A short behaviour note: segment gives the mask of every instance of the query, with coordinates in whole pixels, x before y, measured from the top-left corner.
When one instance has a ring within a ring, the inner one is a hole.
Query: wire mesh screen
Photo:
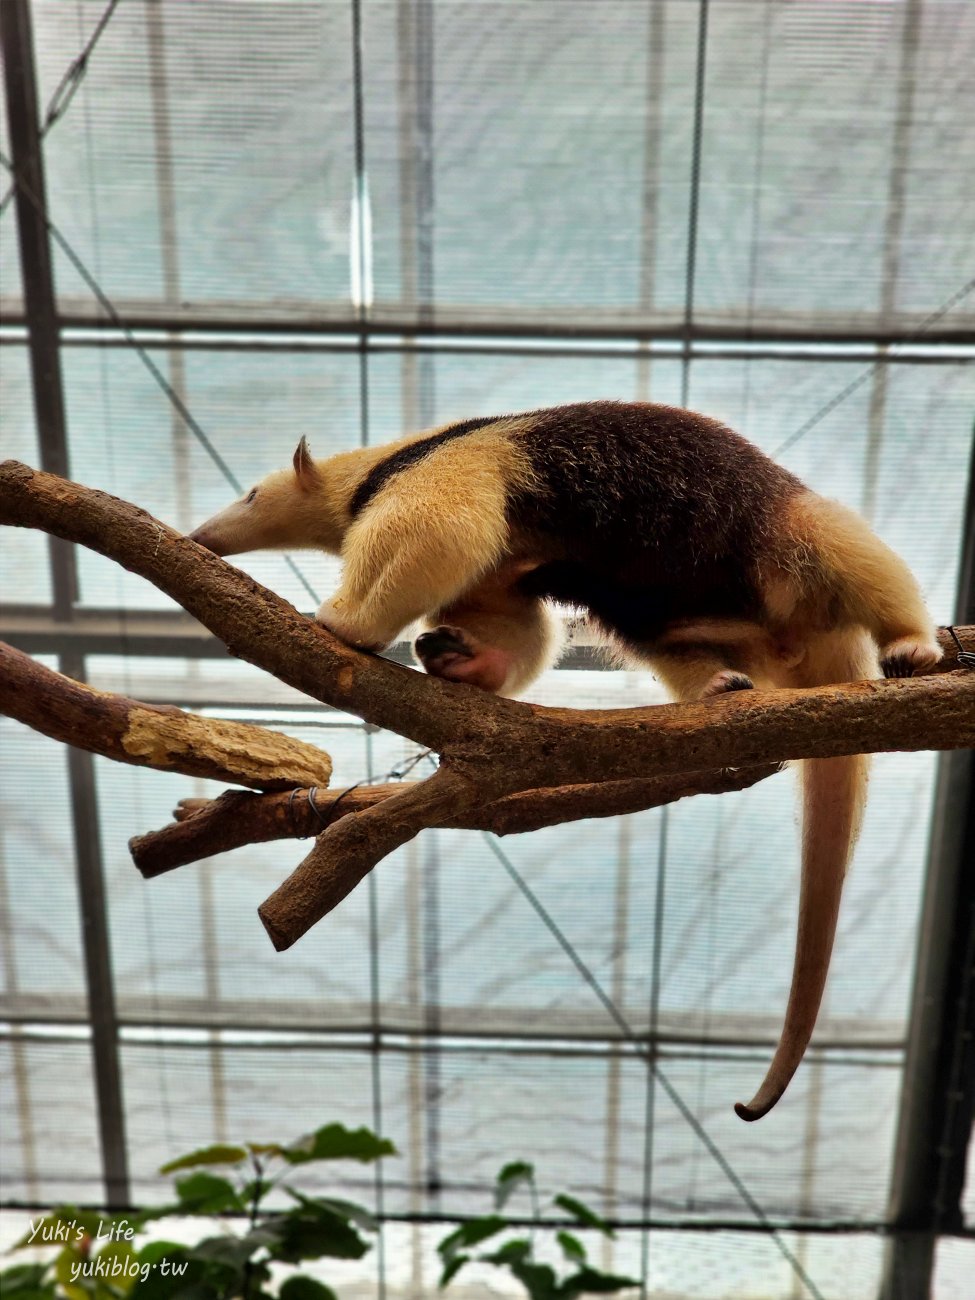
[[[683,404],[728,422],[816,488],[859,509],[912,566],[937,621],[953,618],[972,437],[975,171],[963,165],[975,120],[975,10],[958,0],[780,3],[776,0],[271,2],[123,3],[113,9],[65,111],[48,116],[43,144],[70,472],[187,531],[234,497],[225,469],[245,485],[285,462],[302,433],[317,457],[455,419],[601,397]],[[831,975],[813,1046],[784,1103],[758,1126],[741,1125],[730,1106],[757,1085],[777,1037],[791,972],[799,861],[792,774],[784,772],[746,792],[499,841],[473,832],[429,831],[396,854],[292,951],[273,953],[254,909],[304,853],[295,843],[254,845],[145,883],[130,864],[128,837],[166,823],[178,798],[218,793],[214,784],[95,761],[86,813],[71,805],[78,771],[54,741],[0,718],[3,1034],[0,1042],[5,1202],[101,1202],[112,1150],[132,1204],[164,1200],[163,1161],[208,1141],[286,1139],[331,1120],[376,1126],[400,1148],[379,1173],[331,1175],[326,1186],[374,1205],[388,1218],[384,1253],[347,1269],[348,1295],[432,1295],[433,1220],[486,1212],[494,1174],[507,1160],[533,1159],[546,1186],[584,1196],[621,1228],[604,1262],[662,1296],[874,1296],[880,1283],[911,991],[937,760],[929,754],[879,756],[864,830],[847,884]],[[136,698],[269,725],[329,750],[336,790],[400,767],[415,747],[315,704],[246,665],[165,640],[176,606],[152,585],[79,548],[77,627],[52,632],[46,662]],[[3,454],[39,464],[52,433],[36,429],[15,211],[1,214]],[[115,999],[107,1034],[123,1089],[121,1111],[108,1113],[95,1063],[83,856],[106,883],[105,946]],[[105,8],[90,0],[44,0],[31,5],[41,117]],[[41,535],[8,529],[0,564],[10,627],[41,626],[53,605],[49,548]],[[616,708],[664,699],[648,672],[584,668],[551,671],[531,691],[541,703]],[[243,556],[240,566],[306,611],[336,585],[338,561],[311,554]],[[947,1300],[973,1257],[964,1240],[939,1247],[938,1284]],[[112,644],[83,639],[92,619],[122,612]],[[144,615],[161,631],[149,647],[136,633]]]

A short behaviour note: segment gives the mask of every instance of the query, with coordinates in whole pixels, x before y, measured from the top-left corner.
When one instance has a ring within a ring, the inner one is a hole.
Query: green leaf
[[[560,1300],[560,1289],[553,1269],[547,1265],[513,1262],[509,1266],[513,1275],[525,1286],[531,1300]]]
[[[235,1210],[243,1212],[245,1208],[232,1184],[226,1180],[205,1172],[200,1172],[176,1181],[176,1189],[179,1200],[178,1212],[184,1214],[213,1214],[228,1210]]]
[[[141,1263],[147,1263],[154,1267],[159,1261],[170,1256],[181,1254],[185,1254],[186,1247],[179,1243],[163,1240],[158,1240],[147,1243],[139,1251],[137,1257]]]
[[[239,1164],[248,1158],[248,1150],[241,1146],[222,1144],[216,1144],[195,1151],[173,1160],[161,1166],[159,1172],[165,1174],[184,1169],[207,1165]]]
[[[75,1245],[67,1245],[56,1257],[54,1261],[55,1276],[65,1295],[71,1300],[84,1300],[87,1295],[94,1290],[93,1286],[84,1286],[85,1279],[80,1274],[72,1281],[72,1269],[85,1263],[87,1259]]]
[[[437,1286],[441,1289],[445,1288],[457,1274],[470,1260],[470,1255],[459,1254],[452,1257],[446,1264],[442,1272]]]
[[[269,1155],[278,1156],[283,1156],[284,1149],[280,1144],[274,1143],[258,1143],[248,1142],[246,1145],[248,1150],[252,1155],[260,1157]]]
[[[200,1261],[206,1264],[216,1263],[231,1271],[242,1278],[245,1266],[256,1251],[267,1243],[263,1241],[256,1242],[227,1235],[219,1235],[202,1240],[187,1250],[188,1259]]]
[[[508,1241],[496,1251],[488,1255],[483,1255],[479,1257],[483,1261],[499,1265],[505,1265],[510,1266],[515,1263],[530,1261],[532,1250],[531,1241],[521,1238]]]
[[[93,1268],[98,1290],[109,1288],[124,1295],[131,1290],[138,1275],[135,1249],[125,1239],[108,1242],[93,1258]]]
[[[265,1224],[265,1230],[275,1236],[268,1246],[272,1258],[293,1263],[305,1259],[328,1257],[350,1259],[359,1259],[369,1250],[369,1243],[362,1239],[346,1219],[322,1205],[303,1205]]]
[[[562,1294],[569,1300],[573,1297],[592,1294],[606,1294],[628,1289],[639,1288],[642,1284],[637,1280],[623,1276],[618,1276],[587,1268],[585,1268],[563,1281],[562,1286]]]
[[[463,1224],[440,1241],[437,1246],[438,1253],[446,1261],[463,1249],[474,1246],[508,1227],[506,1220],[498,1216],[485,1216]]]
[[[47,1284],[42,1281],[48,1269],[48,1263],[17,1265],[0,1273],[0,1294],[7,1300],[25,1300],[28,1295],[34,1296],[38,1294],[54,1295],[54,1285],[53,1280]]]
[[[378,1137],[365,1127],[352,1131],[339,1124],[331,1124],[323,1127],[281,1150],[280,1154],[288,1163],[293,1165],[315,1160],[353,1159],[363,1163],[369,1163],[387,1155],[397,1155],[396,1149],[390,1141]]]
[[[507,1164],[502,1168],[497,1177],[494,1194],[495,1208],[500,1210],[518,1187],[524,1184],[531,1185],[534,1181],[534,1166],[528,1162],[519,1161]]]
[[[609,1237],[614,1237],[614,1232],[608,1224],[586,1205],[569,1195],[562,1194],[554,1197],[554,1204],[563,1209],[578,1223],[597,1230]]]
[[[564,1231],[556,1233],[556,1238],[566,1258],[575,1262],[584,1262],[587,1257],[586,1251],[582,1242],[572,1234]]]
[[[283,1189],[292,1199],[314,1211],[318,1208],[323,1208],[355,1224],[366,1231],[374,1232],[378,1231],[378,1222],[374,1216],[362,1206],[337,1198],[311,1198],[286,1185]]]
[[[182,1300],[215,1300],[218,1294],[216,1269],[201,1260],[190,1260],[185,1247],[177,1246],[172,1243],[151,1243],[152,1246],[169,1245],[171,1250],[158,1254],[155,1258],[147,1257],[146,1261],[153,1265],[144,1279],[140,1278],[129,1293],[127,1300],[173,1300],[175,1296]],[[140,1259],[152,1247],[147,1245],[140,1253]],[[203,1280],[209,1275],[212,1280],[208,1283]],[[234,1279],[232,1273],[228,1280],[231,1284]]]
[[[303,1275],[298,1275],[287,1279],[280,1288],[279,1295],[279,1300],[337,1300],[335,1293],[330,1288],[311,1278]]]

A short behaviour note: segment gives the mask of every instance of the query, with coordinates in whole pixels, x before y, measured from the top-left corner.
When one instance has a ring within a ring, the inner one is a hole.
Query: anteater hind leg
[[[757,687],[765,689],[777,684],[779,653],[765,630],[749,620],[699,619],[674,624],[653,645],[633,646],[634,657],[648,664],[674,699],[682,701],[706,699],[733,691]]]
[[[817,582],[840,603],[843,622],[867,628],[879,647],[882,670],[887,677],[909,676],[938,662],[943,655],[916,579],[901,558],[876,536],[860,516],[836,502],[808,493],[796,499],[791,508],[790,529],[806,553]]]
[[[647,664],[674,700],[685,702],[707,699],[735,691],[751,689],[768,685],[761,671],[738,655],[716,646],[701,645],[695,646],[689,645],[669,650],[657,649],[640,649],[639,658]]]
[[[418,636],[414,650],[427,672],[446,679],[471,684],[495,693],[509,695],[518,693],[557,660],[563,641],[561,622],[542,600],[523,594],[516,585],[526,566],[508,565],[495,570],[452,603],[424,620],[430,629]]]

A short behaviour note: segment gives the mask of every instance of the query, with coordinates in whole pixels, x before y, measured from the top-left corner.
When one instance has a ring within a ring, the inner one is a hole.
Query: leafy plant
[[[363,1128],[353,1131],[332,1123],[291,1144],[210,1145],[167,1163],[160,1172],[174,1174],[175,1202],[125,1218],[109,1219],[63,1206],[35,1225],[15,1249],[58,1243],[62,1248],[50,1262],[17,1265],[0,1275],[3,1300],[232,1300],[266,1300],[273,1261],[292,1265],[318,1258],[359,1259],[372,1245],[362,1234],[376,1231],[376,1222],[364,1208],[344,1200],[309,1196],[284,1181],[294,1169],[315,1161],[352,1159],[366,1164],[396,1152],[392,1143]],[[190,1246],[159,1239],[137,1249],[132,1239],[148,1222],[174,1216],[224,1216],[245,1217],[243,1233],[228,1229]],[[279,1300],[337,1300],[331,1288],[296,1271],[279,1287]],[[267,1211],[263,1204],[273,1188],[283,1189],[293,1203],[284,1211]],[[221,1167],[229,1178],[210,1171]]]
[[[443,1267],[440,1282],[441,1288],[448,1286],[464,1266],[474,1261],[506,1270],[524,1286],[530,1300],[572,1300],[588,1294],[607,1294],[641,1286],[637,1280],[604,1272],[590,1264],[583,1242],[572,1232],[556,1229],[543,1221],[533,1165],[525,1162],[514,1162],[504,1166],[498,1174],[494,1190],[495,1213],[468,1221],[442,1239],[437,1247]],[[530,1198],[532,1228],[528,1237],[515,1235],[486,1252],[472,1253],[473,1248],[505,1232],[515,1232],[517,1224],[500,1213],[515,1192],[523,1188]],[[610,1238],[614,1236],[612,1228],[584,1203],[566,1194],[553,1197],[551,1205],[581,1228],[595,1230]],[[536,1259],[536,1239],[543,1230],[547,1240],[553,1236],[561,1256],[560,1267]]]

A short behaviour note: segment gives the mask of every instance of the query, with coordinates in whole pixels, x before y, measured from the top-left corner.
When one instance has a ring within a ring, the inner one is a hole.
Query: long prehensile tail
[[[748,1104],[736,1103],[738,1117],[751,1122],[764,1116],[782,1096],[803,1057],[815,1027],[828,972],[846,869],[857,836],[865,797],[869,763],[867,755],[805,760],[801,763],[803,843],[798,928],[791,989],[780,1041],[761,1087]],[[858,629],[818,637],[803,668],[803,685],[818,685],[876,676],[876,657],[869,639]]]

